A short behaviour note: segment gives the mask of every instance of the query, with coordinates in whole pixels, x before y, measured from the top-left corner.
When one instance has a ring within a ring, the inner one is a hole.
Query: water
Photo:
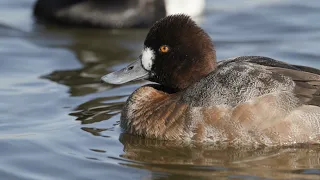
[[[209,146],[189,146],[176,142],[166,142],[144,139],[124,134],[119,126],[119,113],[128,95],[145,82],[139,82],[118,86],[113,86],[100,83],[99,79],[102,75],[125,66],[139,55],[147,30],[108,30],[63,28],[51,25],[45,26],[35,24],[31,15],[31,10],[34,0],[16,0],[12,1],[0,0],[0,170],[0,179],[115,179],[233,179],[320,179],[320,146],[281,148],[264,148],[255,150],[245,149],[215,149]],[[320,39],[320,0],[301,1],[297,0],[287,1],[266,0],[246,1],[227,0],[221,1],[208,1],[205,15],[199,19],[201,25],[212,37],[216,45],[218,59],[244,55],[262,55],[292,63],[320,68],[320,53],[319,49]]]

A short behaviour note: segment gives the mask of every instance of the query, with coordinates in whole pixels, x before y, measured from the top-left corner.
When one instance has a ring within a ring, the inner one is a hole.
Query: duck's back
[[[320,70],[308,67],[292,65],[269,58],[258,56],[243,56],[237,58],[220,61],[216,70],[190,87],[186,91],[182,96],[182,101],[193,106],[198,107],[221,105],[225,105],[233,107],[239,104],[260,96],[278,92],[290,92],[300,100],[304,104],[312,104],[320,106]]]

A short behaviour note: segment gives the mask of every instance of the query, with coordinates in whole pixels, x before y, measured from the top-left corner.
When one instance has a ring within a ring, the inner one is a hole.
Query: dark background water
[[[102,75],[125,66],[139,55],[147,30],[108,30],[64,28],[51,25],[37,25],[33,20],[31,11],[34,0],[0,0],[0,175],[1,179],[158,179],[258,179],[262,178],[275,179],[320,179],[320,146],[285,148],[264,148],[256,150],[242,149],[215,149],[207,145],[193,147],[175,142],[165,142],[143,139],[124,134],[119,127],[119,112],[128,95],[145,82],[139,82],[117,86],[101,84],[99,80]],[[209,0],[204,14],[200,19],[200,24],[212,37],[216,45],[218,60],[241,55],[262,55],[292,63],[320,68],[320,1],[312,0],[305,1],[295,0],[248,0],[244,1],[230,0]]]

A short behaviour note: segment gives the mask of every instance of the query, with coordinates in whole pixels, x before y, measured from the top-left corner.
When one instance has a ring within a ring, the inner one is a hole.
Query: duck
[[[186,13],[193,17],[197,17],[203,13],[205,6],[205,0],[196,0],[198,1],[190,0],[107,0],[103,1],[99,0],[37,0],[34,6],[33,11],[34,16],[38,22],[53,22],[57,24],[63,25],[87,27],[100,28],[144,28],[149,27],[157,20],[168,15],[178,13]]]
[[[215,47],[210,36],[187,15],[178,14],[165,17],[156,22],[150,29],[146,37],[141,54],[137,60],[120,70],[104,75],[101,79],[104,83],[115,84],[121,84],[136,80],[147,80],[154,83],[144,85],[133,92],[128,98],[121,113],[120,127],[127,133],[142,137],[163,140],[200,143],[210,143],[231,146],[289,146],[297,144],[316,144],[320,142],[320,70],[312,67],[291,64],[262,56],[241,56],[217,61]]]

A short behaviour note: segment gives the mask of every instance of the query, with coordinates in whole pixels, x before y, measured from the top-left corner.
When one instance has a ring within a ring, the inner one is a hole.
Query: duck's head
[[[179,91],[184,89],[195,82],[213,71],[216,65],[216,56],[214,47],[211,38],[188,16],[179,14],[168,16],[156,22],[151,28],[144,42],[144,47],[141,54],[137,60],[121,70],[108,74],[102,77],[102,81],[112,84],[120,84],[139,79],[146,79],[160,84],[175,91]]]

